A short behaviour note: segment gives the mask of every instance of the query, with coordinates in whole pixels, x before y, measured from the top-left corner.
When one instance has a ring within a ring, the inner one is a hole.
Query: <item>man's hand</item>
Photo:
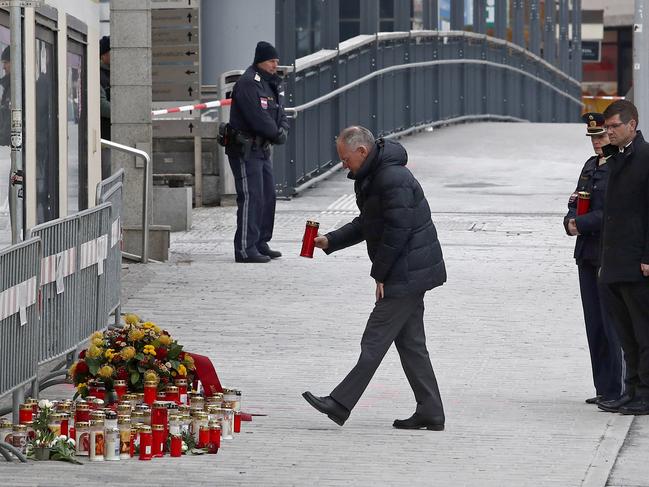
[[[376,282],[376,300],[377,302],[382,299],[384,298],[384,283],[378,282]]]
[[[644,277],[649,277],[649,264],[648,264],[640,263],[641,271]]]
[[[570,219],[568,223],[568,231],[570,235],[575,236],[579,235],[578,229],[577,228],[575,219]]]
[[[329,242],[327,237],[325,236],[317,235],[314,240],[315,246],[316,247],[324,250],[328,249],[329,245]]]
[[[281,126],[274,142],[277,145],[283,145],[287,141],[287,137],[288,135],[286,130],[282,127]]]

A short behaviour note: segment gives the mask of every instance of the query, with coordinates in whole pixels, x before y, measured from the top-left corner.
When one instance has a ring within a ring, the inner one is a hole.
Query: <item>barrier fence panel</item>
[[[79,264],[78,257],[78,217],[75,215],[38,225],[31,230],[31,237],[40,237],[42,250],[40,282],[41,286],[41,309],[38,363],[40,364],[74,350],[79,342],[78,329],[78,318],[75,312],[75,304],[79,298],[79,281],[77,271]]]
[[[340,44],[338,51],[320,51],[296,61],[296,68],[286,81],[287,106],[292,106],[291,133],[286,145],[278,149],[274,155],[275,178],[278,192],[286,196],[292,196],[298,187],[306,187],[309,181],[339,163],[335,151],[335,137],[341,128],[350,125],[365,125],[378,136],[395,136],[428,126],[470,120],[526,120],[534,122],[568,122],[577,120],[581,110],[580,83],[530,52],[507,41],[469,32],[412,31],[361,35]]]
[[[0,396],[16,390],[33,380],[37,374],[37,365],[39,334],[38,307],[38,294],[40,275],[41,253],[41,243],[39,237],[30,239],[0,251]]]
[[[105,268],[106,290],[106,298],[104,314],[107,316],[115,311],[115,324],[119,324],[120,316],[119,310],[121,299],[121,243],[122,237],[121,226],[121,222],[123,194],[123,184],[119,182],[101,194],[100,199],[101,204],[107,202],[111,204],[110,211],[110,228],[107,255]]]
[[[80,343],[94,332],[106,328],[108,324],[108,316],[106,312],[106,275],[105,271],[110,229],[110,203],[105,203],[90,209],[78,213],[79,227],[79,262],[80,298],[78,302],[80,322],[78,342]]]

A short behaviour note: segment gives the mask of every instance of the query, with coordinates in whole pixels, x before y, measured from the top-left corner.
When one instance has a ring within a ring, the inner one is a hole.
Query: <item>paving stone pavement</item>
[[[224,383],[244,390],[244,409],[258,415],[235,440],[225,444],[217,456],[98,464],[76,467],[55,462],[0,466],[0,484],[5,485],[232,485],[363,485],[508,486],[649,485],[649,469],[646,464],[648,422],[597,411],[582,401],[594,394],[572,250],[574,241],[565,235],[561,222],[568,196],[591,149],[581,125],[487,123],[446,128],[401,139],[410,154],[409,164],[428,196],[447,264],[449,283],[427,294],[425,319],[428,346],[446,409],[446,431],[394,431],[391,421],[411,415],[415,404],[395,350],[391,349],[346,425],[342,429],[314,410],[299,396],[305,389],[324,396],[343,378],[358,358],[360,336],[373,305],[374,288],[363,244],[327,257],[319,251],[313,260],[298,257],[305,219],[318,219],[323,230],[336,227],[356,215],[350,199],[353,184],[340,173],[293,200],[278,202],[274,247],[285,253],[281,259],[262,265],[235,264],[231,253],[236,211],[232,208],[195,209],[193,231],[173,234],[170,263],[128,267],[124,288],[124,308],[166,327],[189,350],[210,355]]]

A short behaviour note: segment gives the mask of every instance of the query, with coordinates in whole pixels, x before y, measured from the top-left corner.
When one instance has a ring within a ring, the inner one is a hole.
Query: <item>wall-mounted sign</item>
[[[588,62],[597,63],[601,61],[601,41],[597,40],[593,41],[589,40],[582,40],[582,62]]]

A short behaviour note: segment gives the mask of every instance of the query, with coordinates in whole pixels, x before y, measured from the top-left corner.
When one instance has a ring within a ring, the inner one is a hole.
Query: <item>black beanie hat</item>
[[[2,61],[10,62],[10,46],[7,46],[2,52],[0,59]]]
[[[257,45],[255,51],[254,64],[256,64],[273,59],[279,59],[279,54],[275,47],[271,44],[265,41],[260,41]]]
[[[103,36],[100,40],[99,44],[100,56],[110,51],[110,37],[108,36]]]

